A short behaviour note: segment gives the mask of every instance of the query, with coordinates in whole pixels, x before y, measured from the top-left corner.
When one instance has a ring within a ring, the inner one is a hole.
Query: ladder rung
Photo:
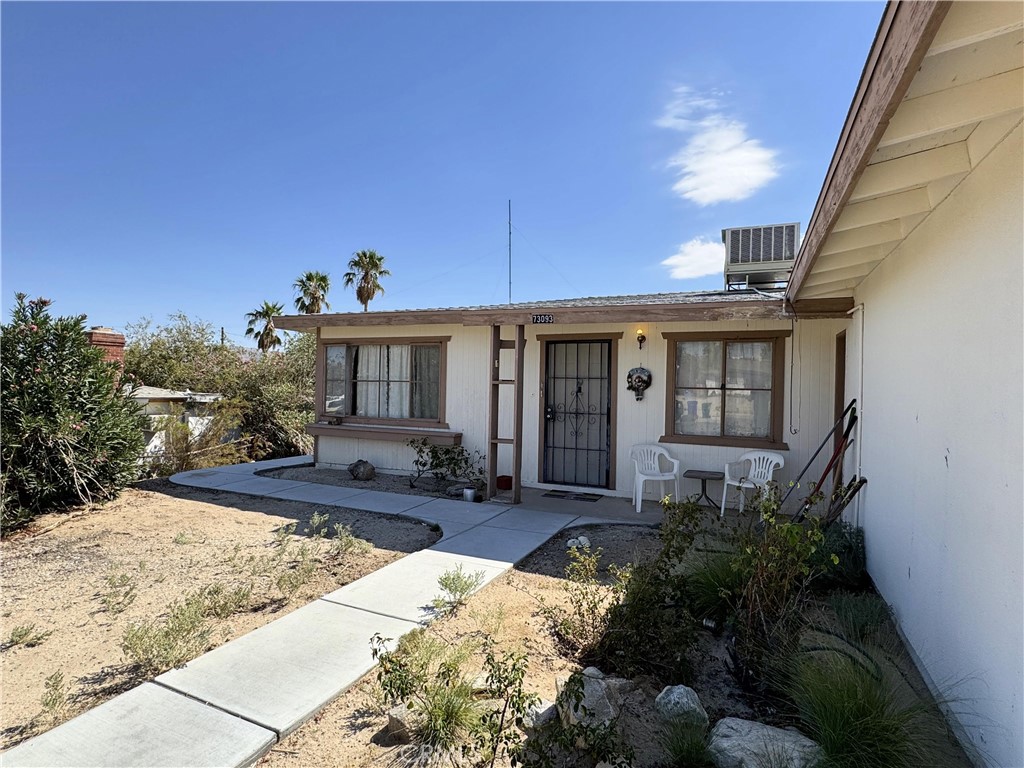
[[[491,384],[514,384],[516,383],[515,379],[501,379],[493,380],[492,378]]]
[[[492,438],[491,441],[492,444],[505,445],[510,445],[514,444],[514,438]]]
[[[500,340],[500,349],[514,349],[516,345],[515,340]]]

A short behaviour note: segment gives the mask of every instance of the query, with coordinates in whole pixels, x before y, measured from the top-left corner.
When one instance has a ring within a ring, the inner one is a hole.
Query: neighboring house
[[[198,435],[205,430],[211,419],[207,412],[210,404],[223,398],[221,394],[192,392],[188,390],[182,391],[146,386],[140,386],[131,391],[131,398],[142,406],[143,412],[148,418],[150,428],[144,432],[146,445],[145,455],[149,457],[163,452],[164,434],[161,426],[169,415],[177,415],[180,420],[187,423],[191,434]]]
[[[318,465],[339,466],[364,457],[383,469],[409,471],[414,453],[405,444],[412,436],[482,451],[494,473],[513,475],[513,483],[544,488],[593,487],[621,497],[632,494],[631,445],[660,441],[688,469],[717,469],[751,447],[781,451],[787,462],[776,478],[786,484],[807,462],[848,399],[857,398],[861,418],[846,472],[870,479],[847,516],[865,528],[870,570],[929,682],[949,685],[975,717],[951,720],[963,739],[976,745],[989,765],[1024,766],[1024,580],[1024,512],[1022,273],[1024,250],[1022,30],[1024,7],[1021,3],[901,2],[887,7],[787,288],[598,298],[470,308],[291,316],[275,319],[277,328],[317,333],[317,422],[310,426]],[[650,371],[653,381],[640,400],[627,387],[627,373],[638,366]],[[816,478],[827,458],[821,455],[807,476]]]

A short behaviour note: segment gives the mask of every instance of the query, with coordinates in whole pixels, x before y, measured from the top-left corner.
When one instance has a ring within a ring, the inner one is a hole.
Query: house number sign
[[[549,324],[554,323],[554,318],[552,314],[533,314],[532,317],[532,324]]]

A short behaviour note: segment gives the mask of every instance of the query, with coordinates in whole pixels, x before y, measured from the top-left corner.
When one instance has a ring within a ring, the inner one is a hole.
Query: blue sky
[[[330,273],[332,311],[359,310],[354,294],[339,285],[348,259],[355,250],[372,248],[383,254],[393,274],[371,309],[497,304],[508,300],[506,201],[513,200],[512,300],[721,288],[721,228],[797,221],[806,226],[875,31],[883,3],[418,3],[2,3],[2,303],[6,319],[16,290],[55,299],[54,311],[121,328],[146,315],[158,323],[177,310],[220,326],[241,342],[245,313],[266,299],[292,305],[294,278],[310,268]]]

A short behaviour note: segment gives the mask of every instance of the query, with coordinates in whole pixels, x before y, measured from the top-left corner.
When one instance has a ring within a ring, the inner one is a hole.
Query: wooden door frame
[[[548,342],[610,342],[609,369],[609,425],[608,480],[604,490],[616,490],[617,402],[618,358],[619,345],[625,332],[598,332],[581,334],[538,334],[540,384],[539,388],[538,407],[538,482],[547,485],[560,485],[544,481],[544,465],[546,438],[545,404]],[[601,486],[578,486],[585,487],[603,488]]]

